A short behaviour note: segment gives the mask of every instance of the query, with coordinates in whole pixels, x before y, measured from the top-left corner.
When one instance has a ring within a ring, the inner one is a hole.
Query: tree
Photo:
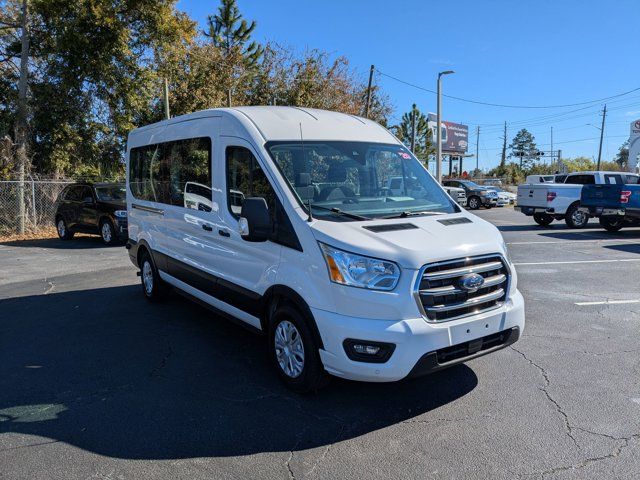
[[[413,128],[413,117],[415,114],[415,138],[414,155],[428,166],[429,155],[435,155],[435,147],[432,141],[432,132],[428,125],[428,118],[413,104],[411,111],[404,113],[399,124],[395,129],[395,133],[399,140],[403,142],[407,147],[411,148]]]
[[[530,168],[534,161],[538,159],[538,150],[533,135],[528,130],[523,128],[516,135],[509,146],[511,152],[511,156],[521,159],[519,163],[521,168]]]
[[[251,41],[251,35],[256,26],[256,22],[252,20],[250,24],[242,17],[236,4],[236,0],[222,0],[216,15],[210,15],[208,19],[209,29],[204,32],[205,36],[211,39],[212,44],[223,51],[228,74],[227,85],[227,106],[231,107],[232,90],[234,84],[238,77],[255,69],[264,52],[263,47],[255,41]]]
[[[628,165],[629,153],[629,140],[626,140],[620,147],[618,152],[614,160],[620,167],[621,169],[625,169]]]

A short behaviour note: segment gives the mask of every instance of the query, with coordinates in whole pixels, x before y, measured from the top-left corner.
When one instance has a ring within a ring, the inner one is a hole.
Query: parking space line
[[[574,264],[579,264],[602,263],[610,263],[633,262],[640,262],[640,259],[622,259],[600,260],[591,260],[569,261],[561,261],[553,262],[555,261],[537,262],[514,263],[515,266],[534,266],[551,265]]]
[[[519,245],[542,244],[559,244],[590,243],[599,243],[603,242],[610,243],[636,243],[638,240],[626,239],[607,239],[603,238],[598,240],[576,240],[542,241],[534,241],[512,242],[507,242],[507,245]]]
[[[580,306],[606,305],[621,304],[635,304],[640,303],[640,300],[608,300],[604,301],[582,302],[576,302],[575,305]]]

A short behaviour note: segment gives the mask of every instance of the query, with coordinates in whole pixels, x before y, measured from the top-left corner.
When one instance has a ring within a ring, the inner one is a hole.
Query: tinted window
[[[134,197],[145,200],[203,210],[210,211],[211,201],[211,140],[207,137],[201,137],[150,145],[131,149],[130,156],[130,188]],[[197,184],[200,188],[199,193],[192,192],[191,196],[184,194],[188,184]],[[194,201],[194,195],[200,196],[199,201]]]
[[[228,207],[230,211],[234,216],[239,217],[244,199],[251,197],[260,197],[265,198],[271,212],[275,211],[276,196],[272,187],[251,151],[243,147],[227,147],[226,152],[226,167],[227,197]]]
[[[582,185],[595,184],[595,179],[594,175],[573,175],[567,177],[565,183],[570,184],[578,184]]]
[[[606,174],[605,177],[605,184],[622,184],[624,183],[621,175],[619,174]]]
[[[98,200],[107,202],[114,201],[126,201],[126,190],[124,185],[110,185],[108,186],[104,186],[96,187],[95,189]]]
[[[91,199],[92,202],[94,199],[93,195],[92,188],[87,186],[82,186],[84,187],[80,187],[79,197],[80,201],[84,201],[86,199]]]
[[[64,200],[71,201],[80,201],[81,199],[82,187],[80,186],[72,186],[67,189],[67,190],[64,195]]]

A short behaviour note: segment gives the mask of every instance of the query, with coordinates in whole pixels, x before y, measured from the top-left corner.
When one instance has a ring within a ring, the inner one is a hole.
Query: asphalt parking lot
[[[523,338],[512,347],[424,378],[392,384],[364,384],[336,380],[316,395],[298,396],[285,390],[268,364],[263,339],[174,294],[166,304],[150,305],[143,299],[135,272],[123,247],[103,247],[97,238],[80,238],[72,242],[45,240],[0,245],[0,479],[200,479],[317,479],[427,478],[640,479],[640,229],[627,229],[613,235],[605,232],[595,223],[585,230],[570,230],[559,221],[544,229],[510,208],[478,212],[501,229],[519,274],[519,287],[526,299],[527,325]]]

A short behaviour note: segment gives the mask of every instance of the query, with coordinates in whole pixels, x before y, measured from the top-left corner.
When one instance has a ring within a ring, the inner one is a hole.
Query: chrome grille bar
[[[438,305],[431,307],[424,307],[427,312],[444,312],[466,308],[498,299],[504,295],[504,289],[499,289],[492,292],[472,298],[463,302],[446,305]]]
[[[438,287],[420,290],[420,295],[426,295],[439,296],[444,295],[459,294],[464,292],[452,285],[448,285],[446,286]],[[507,280],[507,276],[504,274],[499,274],[486,278],[482,288],[492,287],[503,283]]]
[[[473,266],[456,268],[450,270],[438,271],[431,273],[425,273],[422,277],[428,280],[435,280],[458,277],[470,273],[480,273],[499,269],[503,267],[502,261],[494,261]]]

